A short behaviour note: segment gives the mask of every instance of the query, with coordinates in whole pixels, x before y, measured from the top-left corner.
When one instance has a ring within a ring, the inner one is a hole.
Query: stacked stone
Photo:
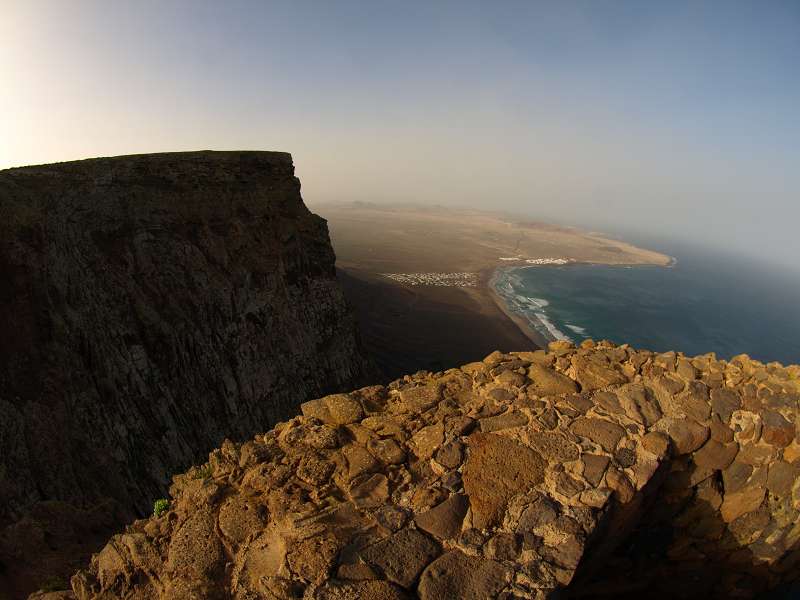
[[[587,341],[578,348],[566,342],[551,343],[547,351],[503,354],[497,351],[482,361],[439,373],[421,372],[394,382],[307,402],[301,415],[242,445],[227,442],[209,456],[209,462],[174,478],[170,509],[159,517],[138,521],[115,538],[71,582],[77,598],[306,598],[327,599],[552,598],[565,591],[577,596],[634,595],[657,587],[658,594],[689,597],[703,586],[719,597],[744,596],[793,578],[797,561],[800,450],[797,433],[800,368],[761,364],[742,355],[726,363],[710,355],[693,358]]]

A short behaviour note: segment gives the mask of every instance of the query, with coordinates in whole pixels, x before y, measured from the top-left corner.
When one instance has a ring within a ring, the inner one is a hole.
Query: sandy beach
[[[499,310],[520,329],[521,332],[525,335],[539,348],[545,348],[551,339],[547,338],[539,331],[524,317],[518,313],[511,310],[506,302],[497,292],[495,286],[496,279],[499,274],[499,270],[504,267],[498,267],[491,271],[485,282],[485,287],[488,294],[492,299]],[[529,318],[535,319],[535,315],[529,315]]]

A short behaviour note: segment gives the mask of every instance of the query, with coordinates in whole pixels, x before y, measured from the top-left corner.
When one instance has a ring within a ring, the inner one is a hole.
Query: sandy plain
[[[337,260],[338,275],[348,299],[355,309],[366,349],[373,356],[388,379],[423,369],[437,371],[482,358],[493,350],[525,350],[543,345],[546,341],[520,317],[509,311],[489,283],[496,268],[523,265],[525,259],[560,258],[582,263],[670,265],[671,257],[595,233],[479,211],[353,203],[312,205],[312,210],[327,220]],[[477,273],[477,284],[473,287],[404,284],[391,279],[387,274],[432,274]],[[515,257],[516,261],[500,260]]]

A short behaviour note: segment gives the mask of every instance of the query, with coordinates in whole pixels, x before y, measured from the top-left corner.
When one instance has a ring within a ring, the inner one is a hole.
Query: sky
[[[684,240],[800,269],[800,1],[651,2],[626,1],[480,2],[214,1],[0,0],[0,168],[109,155],[203,149],[255,149],[291,151],[307,204],[313,209],[332,201],[407,202],[502,210],[558,223]]]

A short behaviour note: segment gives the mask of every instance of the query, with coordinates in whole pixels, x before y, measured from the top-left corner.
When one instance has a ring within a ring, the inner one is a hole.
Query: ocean
[[[576,264],[563,266],[501,267],[496,274],[494,288],[511,310],[526,318],[537,331],[548,339],[568,339],[578,343],[586,338],[610,340],[656,351],[676,350],[691,355],[713,352],[725,360],[741,352],[764,362],[800,363],[800,278],[766,266],[708,252],[666,250],[678,260],[672,267],[641,266],[637,267]]]

